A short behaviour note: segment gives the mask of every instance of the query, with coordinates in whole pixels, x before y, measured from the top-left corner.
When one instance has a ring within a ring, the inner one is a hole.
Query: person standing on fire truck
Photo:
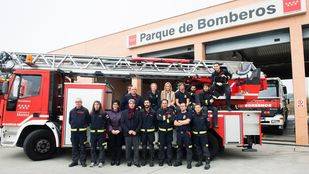
[[[135,107],[139,109],[141,109],[143,105],[143,98],[139,95],[137,93],[137,88],[134,86],[132,86],[130,92],[123,97],[121,103],[121,110],[129,109],[128,108],[128,102],[130,99],[134,99],[135,101]]]
[[[185,88],[185,84],[181,82],[180,84],[179,82],[178,88],[179,86],[179,90],[175,93],[175,96],[176,106],[179,110],[181,103],[185,103],[186,105],[187,106],[188,106],[190,102],[190,98],[189,98],[190,96],[188,92],[187,92]]]
[[[136,109],[135,104],[135,100],[131,98],[128,102],[129,108],[122,112],[121,121],[121,125],[125,138],[125,146],[126,156],[127,166],[131,166],[132,164],[131,151],[132,153],[132,146],[134,152],[133,163],[135,166],[140,167],[139,158],[139,138],[138,134],[140,130],[141,124],[140,116],[140,112]]]
[[[180,106],[180,113],[175,116],[174,121],[174,126],[176,127],[177,137],[177,159],[175,163],[174,164],[175,167],[182,165],[182,155],[183,151],[182,150],[184,146],[186,149],[187,168],[190,169],[192,168],[192,164],[191,166],[192,160],[192,151],[190,123],[191,119],[191,115],[188,111],[187,113],[187,108],[186,103],[181,103]]]
[[[214,101],[215,99],[213,95],[213,92],[211,91],[209,85],[205,83],[203,86],[203,90],[199,95],[199,102],[200,100],[202,107],[203,105],[203,109],[207,114],[209,109],[210,111],[211,109],[213,118],[212,123],[213,123],[212,126],[216,128],[218,127],[218,123],[217,125],[218,119],[218,112],[217,107],[213,106]]]
[[[225,94],[226,100],[227,110],[231,111],[231,91],[230,87],[228,83],[228,80],[231,79],[232,75],[225,69],[223,69],[221,68],[219,63],[214,63],[213,67],[215,71],[213,72],[211,77],[212,81],[212,88],[214,89],[216,98],[217,98],[221,95]]]
[[[189,94],[190,103],[189,108],[193,110],[195,105],[195,104],[199,102],[198,100],[198,96],[196,94],[196,87],[195,85],[191,85],[190,89]]]
[[[156,127],[156,113],[151,107],[151,103],[148,98],[144,102],[144,109],[141,110],[141,134],[142,150],[142,154],[143,160],[141,163],[142,166],[145,166],[146,164],[147,148],[147,146],[148,144],[150,157],[149,166],[152,167],[154,166],[154,158],[155,154],[154,149],[155,133]]]
[[[78,97],[75,101],[75,107],[70,111],[69,116],[69,123],[71,127],[71,132],[72,152],[72,163],[68,165],[71,167],[78,165],[78,161],[79,159],[82,166],[82,167],[86,167],[86,151],[85,146],[87,142],[87,128],[90,122],[90,118],[88,109],[82,106],[82,100]]]
[[[168,100],[164,98],[161,102],[161,107],[157,112],[157,118],[159,141],[159,155],[158,153],[159,161],[159,166],[163,166],[165,160],[169,166],[172,166],[172,151],[173,131],[173,122],[174,110],[170,107],[168,107]],[[166,152],[167,160],[165,157],[165,147],[167,148]]]
[[[207,132],[209,127],[208,116],[207,112],[203,112],[201,107],[199,103],[198,102],[195,106],[194,111],[191,118],[191,125],[192,129],[193,137],[192,137],[196,152],[196,155],[198,159],[198,163],[194,166],[199,167],[203,165],[202,161],[204,156],[206,158],[206,162],[204,167],[207,171],[210,167],[210,153],[208,147],[208,139]]]
[[[106,131],[108,119],[108,115],[102,110],[102,105],[100,101],[95,101],[93,104],[92,110],[90,114],[91,121],[90,128],[90,133],[91,153],[91,162],[90,167],[93,167],[98,164],[98,167],[102,167],[105,162],[105,149],[107,144],[106,139]],[[99,147],[99,156],[97,156],[97,147]]]
[[[160,98],[160,94],[158,90],[157,89],[157,84],[155,83],[151,83],[150,87],[150,91],[147,92],[145,98],[149,99],[149,100],[151,104],[151,108],[155,111],[157,111],[159,109],[161,100]]]

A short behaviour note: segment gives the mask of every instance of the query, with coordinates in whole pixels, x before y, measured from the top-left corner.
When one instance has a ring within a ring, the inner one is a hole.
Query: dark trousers
[[[86,131],[84,132],[71,132],[72,151],[72,161],[76,163],[77,163],[79,159],[81,164],[86,163],[86,153],[85,146],[87,142],[87,138]]]
[[[154,159],[154,146],[155,136],[154,132],[142,132],[141,136],[142,148],[142,154],[143,160],[146,160],[147,152],[147,145],[149,148],[150,160],[153,161]]]
[[[162,162],[166,159],[170,162],[171,162],[172,158],[172,146],[173,136],[173,132],[172,130],[170,131],[160,131],[158,132],[159,136],[159,161]],[[166,148],[166,158],[165,155],[165,146]]]
[[[91,133],[90,137],[91,149],[91,162],[96,163],[104,163],[105,161],[105,149],[106,145],[105,134],[101,133]],[[97,146],[99,149],[99,155],[97,155]]]
[[[132,162],[132,156],[131,158],[132,149],[133,147],[134,155],[133,161],[136,163],[139,162],[139,137],[137,136],[126,136],[125,139],[126,154],[126,158],[127,162]]]
[[[209,110],[212,111],[212,124],[213,126],[217,126],[218,122],[218,111],[217,107],[210,105],[208,106],[204,106],[204,108],[203,108],[206,113],[208,113]]]
[[[216,85],[215,88],[215,95],[218,99],[219,96],[224,94],[226,98],[226,103],[227,107],[231,107],[231,90],[229,85],[228,84],[224,84],[221,86]]]
[[[206,160],[210,160],[210,154],[208,146],[208,138],[207,134],[204,134],[200,135],[194,135],[193,138],[193,142],[196,152],[196,156],[197,154],[198,161],[202,161],[203,157],[207,158],[206,159]]]
[[[110,140],[110,144],[109,146],[111,154],[112,161],[120,161],[121,157],[122,145],[123,137],[122,133],[117,133],[119,134],[115,135],[111,133],[109,135]]]
[[[191,163],[192,161],[192,151],[191,136],[189,132],[185,132],[181,131],[182,132],[177,132],[177,161],[180,162],[182,161],[182,150],[184,146],[186,150],[186,157],[187,163]]]

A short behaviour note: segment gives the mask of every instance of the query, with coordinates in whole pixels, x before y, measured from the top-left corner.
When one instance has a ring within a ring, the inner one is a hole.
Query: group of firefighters
[[[116,100],[112,104],[112,110],[104,112],[100,101],[94,101],[92,109],[90,113],[86,108],[82,106],[82,101],[79,97],[75,101],[75,107],[70,111],[69,120],[71,127],[72,157],[72,162],[68,167],[78,166],[78,159],[82,166],[86,168],[86,154],[85,149],[87,142],[87,127],[91,128],[90,129],[91,159],[90,167],[98,166],[102,167],[105,161],[105,150],[107,146],[107,136],[109,140],[108,147],[111,153],[111,165],[120,165],[123,137],[124,139],[127,165],[130,166],[134,165],[138,167],[147,165],[147,148],[149,148],[149,166],[154,166],[155,154],[154,146],[155,144],[155,132],[158,132],[158,156],[159,166],[163,166],[165,161],[170,166],[174,165],[176,167],[182,165],[182,149],[186,150],[187,169],[192,168],[192,149],[194,147],[198,161],[195,166],[199,167],[203,165],[203,158],[205,158],[205,169],[210,169],[210,153],[208,147],[208,138],[207,133],[210,126],[208,119],[208,109],[213,112],[212,127],[217,128],[218,110],[213,104],[216,98],[225,93],[227,109],[231,111],[230,95],[230,88],[226,81],[232,77],[229,72],[221,68],[219,63],[215,63],[213,67],[215,71],[212,74],[212,84],[203,84],[203,92],[196,94],[196,86],[191,86],[190,91],[187,93],[184,82],[179,84],[177,92],[172,91],[172,86],[170,82],[166,82],[161,93],[158,91],[156,83],[152,83],[149,90],[143,97],[137,94],[137,89],[133,86],[128,86],[128,92],[122,97],[121,102]],[[177,147],[177,156],[173,165],[172,160],[172,145],[174,128],[176,132]],[[142,146],[141,160],[140,161],[139,151],[140,141]]]

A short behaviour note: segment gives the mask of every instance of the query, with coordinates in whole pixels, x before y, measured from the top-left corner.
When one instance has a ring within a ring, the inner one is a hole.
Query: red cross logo
[[[283,0],[283,9],[284,13],[287,13],[296,11],[301,10],[301,0]]]
[[[133,46],[136,45],[136,35],[133,35],[129,36],[129,46]]]

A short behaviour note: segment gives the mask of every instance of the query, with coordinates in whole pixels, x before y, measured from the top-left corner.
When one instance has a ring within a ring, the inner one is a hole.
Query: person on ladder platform
[[[68,165],[70,166],[68,167],[73,167],[77,165],[78,165],[78,161],[79,159],[82,166],[82,167],[86,167],[86,151],[85,146],[87,143],[87,128],[90,122],[90,118],[88,109],[82,106],[82,100],[78,97],[75,101],[75,105],[76,105],[69,113],[69,123],[71,127],[71,132],[72,152],[72,163]]]
[[[205,83],[203,86],[203,90],[199,95],[199,100],[203,109],[207,114],[209,109],[210,110],[212,111],[212,126],[216,128],[218,127],[218,111],[217,107],[213,106],[213,105],[215,98],[212,91],[211,92],[209,85]]]
[[[194,108],[195,104],[199,102],[198,100],[198,96],[196,94],[196,87],[195,85],[191,85],[189,93],[190,102],[189,106],[190,110],[194,110]]]
[[[186,149],[187,168],[190,169],[192,168],[192,152],[191,135],[190,126],[191,116],[189,112],[187,112],[187,108],[186,103],[181,103],[180,106],[180,113],[175,116],[174,119],[174,125],[176,126],[177,138],[177,159],[175,163],[174,164],[175,167],[182,165],[182,148],[185,147]]]
[[[121,121],[121,125],[125,138],[125,146],[126,154],[127,166],[131,167],[132,163],[132,156],[131,158],[132,147],[134,152],[133,163],[135,166],[140,167],[139,158],[139,138],[138,134],[141,126],[140,113],[135,106],[135,100],[131,98],[128,102],[128,109],[122,112]]]
[[[91,162],[90,167],[95,167],[93,166],[98,165],[98,167],[102,167],[105,162],[105,149],[107,144],[106,139],[106,130],[108,121],[108,117],[106,113],[102,111],[102,105],[100,101],[95,101],[93,104],[92,110],[90,114],[91,121],[90,128],[90,134],[91,154]],[[97,154],[97,147],[99,147],[99,157]]]
[[[204,167],[207,171],[210,167],[210,153],[208,147],[208,139],[207,132],[209,127],[208,116],[207,111],[206,113],[202,111],[202,106],[201,108],[200,104],[196,104],[195,107],[193,114],[191,118],[191,125],[192,129],[193,137],[192,136],[194,147],[195,145],[196,154],[198,159],[198,163],[194,166],[198,167],[202,166],[203,157],[206,158],[206,162]]]
[[[175,97],[176,107],[177,112],[179,112],[181,103],[185,103],[185,104],[187,108],[190,102],[190,98],[188,97],[190,97],[189,93],[185,90],[185,84],[181,82],[180,84],[179,82],[178,88],[179,86],[179,90],[175,93]]]
[[[161,102],[161,107],[158,111],[157,114],[159,142],[159,166],[163,166],[164,162],[165,160],[169,166],[172,166],[172,151],[173,131],[173,121],[174,111],[172,108],[168,107],[168,100],[164,98]],[[166,148],[166,154],[167,158],[165,158],[165,146]]]
[[[145,99],[144,102],[144,109],[141,110],[141,132],[142,150],[142,154],[143,160],[141,163],[142,166],[145,166],[146,164],[147,149],[147,145],[149,146],[149,150],[150,156],[149,166],[152,167],[154,166],[154,158],[155,154],[154,149],[155,133],[154,135],[156,128],[156,112],[151,108],[151,104],[149,100],[150,99]]]
[[[231,74],[225,69],[223,69],[221,68],[219,63],[214,63],[213,67],[215,71],[213,72],[211,77],[212,81],[212,88],[215,92],[215,97],[217,98],[222,95],[225,94],[226,100],[227,110],[230,111],[231,111],[231,91],[230,87],[228,83],[228,80],[232,78],[232,74]]]

